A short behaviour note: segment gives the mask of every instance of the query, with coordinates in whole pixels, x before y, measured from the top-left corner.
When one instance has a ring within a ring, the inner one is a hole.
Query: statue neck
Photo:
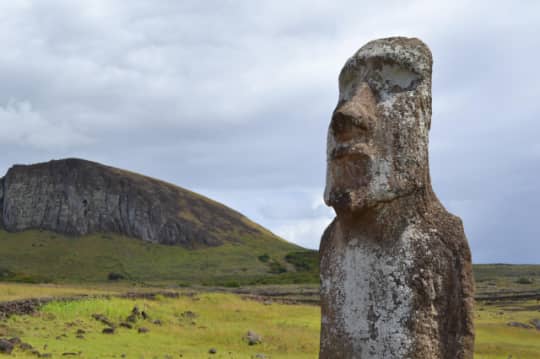
[[[339,212],[337,216],[336,221],[344,233],[350,232],[350,234],[365,236],[377,239],[396,238],[409,225],[419,221],[435,206],[440,205],[431,188],[422,188],[408,195],[396,198],[390,201],[378,203],[374,206],[365,208],[355,212]]]

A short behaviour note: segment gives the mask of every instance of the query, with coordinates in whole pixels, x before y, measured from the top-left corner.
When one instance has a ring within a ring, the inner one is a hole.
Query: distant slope
[[[0,181],[0,228],[10,232],[19,232],[31,229],[48,230],[67,235],[82,235],[98,233],[114,233],[161,244],[178,245],[187,248],[203,248],[237,242],[239,238],[254,240],[270,238],[280,241],[278,237],[235,211],[217,202],[177,186],[148,177],[97,163],[79,159],[65,159],[30,165],[14,165]]]
[[[183,285],[200,284],[233,286],[245,284],[276,283],[318,283],[318,267],[299,267],[295,262],[296,256],[311,252],[271,237],[255,240],[245,237],[239,237],[236,241],[219,246],[203,248],[194,250],[181,247],[150,243],[115,234],[95,234],[81,236],[74,238],[52,232],[35,230],[13,233],[0,230],[0,281],[75,283],[86,282],[101,282],[119,278],[135,282],[163,282]]]
[[[265,283],[318,282],[318,264],[304,258],[311,252],[282,239],[235,211],[217,202],[177,186],[127,171],[80,159],[66,159],[31,165],[17,165],[12,167],[0,181],[0,281],[51,282],[94,282],[123,279],[138,282],[167,282],[190,284],[231,285]]]

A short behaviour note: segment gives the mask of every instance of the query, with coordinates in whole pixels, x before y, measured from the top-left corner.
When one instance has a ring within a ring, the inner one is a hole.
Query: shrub
[[[7,278],[14,277],[15,275],[15,273],[14,273],[9,270],[5,268],[0,268],[0,280]]]
[[[274,261],[273,261],[269,264],[270,270],[269,268],[269,273],[275,274],[279,274],[287,272],[287,270],[281,263]]]
[[[258,258],[261,262],[266,263],[270,260],[270,256],[268,254],[265,254],[258,256]]]
[[[236,288],[240,287],[240,284],[236,281],[228,281],[223,284],[224,287],[232,288]]]
[[[122,274],[114,272],[110,272],[108,275],[108,280],[111,281],[116,281],[125,279],[125,276]]]
[[[532,284],[533,282],[533,280],[531,278],[521,277],[516,280],[516,283],[521,284]]]
[[[302,252],[292,252],[286,255],[285,258],[286,261],[291,264],[295,267],[296,271],[302,272],[306,272],[316,270],[318,267],[318,251],[304,251]]]

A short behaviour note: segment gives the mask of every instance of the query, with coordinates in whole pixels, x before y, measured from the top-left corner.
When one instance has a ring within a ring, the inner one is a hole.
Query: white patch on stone
[[[372,162],[372,166],[371,170],[372,174],[372,179],[370,182],[370,191],[375,194],[375,197],[379,197],[380,194],[390,192],[389,179],[391,176],[391,161],[381,158],[383,159],[374,159]]]
[[[339,256],[334,257],[334,278],[325,278],[322,283],[323,292],[328,294],[333,293],[339,299],[334,303],[336,312],[336,323],[351,340],[355,357],[364,359],[403,358],[410,352],[414,339],[406,325],[412,314],[413,290],[409,287],[410,279],[409,274],[414,264],[411,243],[420,239],[422,235],[412,224],[404,231],[399,240],[390,247],[384,246],[375,241],[362,238],[351,238]]]
[[[393,65],[383,65],[381,72],[382,77],[386,80],[387,85],[391,86],[399,86],[400,88],[405,89],[411,86],[413,82],[419,79],[419,76],[410,71],[408,71],[399,66]]]

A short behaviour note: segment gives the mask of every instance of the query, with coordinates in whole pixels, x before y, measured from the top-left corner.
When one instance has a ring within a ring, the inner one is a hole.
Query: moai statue
[[[394,37],[370,41],[348,60],[339,75],[339,101],[333,114],[328,133],[325,203],[334,208],[337,216],[323,234],[320,247],[322,319],[320,359],[391,359],[395,358],[434,359],[473,359],[474,332],[473,317],[474,287],[470,252],[460,219],[446,211],[432,190],[428,162],[428,134],[431,118],[431,84],[432,58],[429,48],[417,38]]]

